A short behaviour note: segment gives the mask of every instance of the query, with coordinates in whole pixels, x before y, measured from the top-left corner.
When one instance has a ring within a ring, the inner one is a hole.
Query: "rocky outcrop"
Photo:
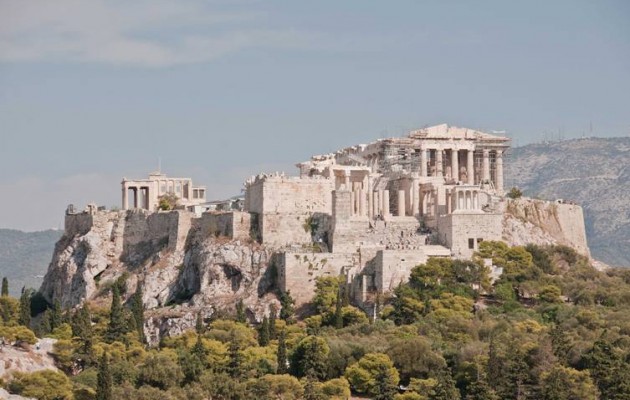
[[[531,243],[540,245],[555,244],[565,245],[573,248],[578,252],[586,256],[590,256],[586,238],[582,208],[578,205],[559,202],[551,202],[534,199],[522,198],[518,199],[509,199],[503,203],[503,240],[510,245],[526,245]]]
[[[121,277],[125,277],[127,297],[135,291],[139,283],[143,289],[143,301],[149,316],[146,325],[146,333],[151,342],[157,343],[160,336],[178,334],[194,325],[199,311],[208,318],[216,311],[233,311],[237,302],[242,300],[250,320],[261,320],[272,302],[276,302],[274,269],[269,267],[274,251],[255,242],[232,240],[211,235],[193,214],[185,211],[150,213],[139,210],[127,211],[100,211],[66,216],[66,232],[57,244],[53,259],[40,291],[49,302],[59,301],[64,308],[72,308],[87,300],[105,299],[113,282]]]
[[[44,338],[39,341],[37,345],[29,346],[25,348],[8,345],[0,345],[0,378],[5,379],[9,377],[12,372],[32,372],[47,369],[57,370],[54,359],[51,355],[56,339]]]
[[[0,399],[11,400],[35,400],[35,399],[23,397],[23,396],[11,394],[5,390],[1,388],[0,389]]]

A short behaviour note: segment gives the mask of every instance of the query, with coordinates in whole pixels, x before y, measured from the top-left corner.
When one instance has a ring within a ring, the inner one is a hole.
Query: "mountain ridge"
[[[537,197],[550,200],[561,199],[578,203],[583,207],[588,240],[593,258],[613,266],[630,266],[630,253],[624,250],[630,246],[630,202],[626,199],[630,191],[630,136],[616,138],[583,138],[552,142],[536,143],[510,149],[506,164],[506,187],[516,186],[520,188],[526,196]]]

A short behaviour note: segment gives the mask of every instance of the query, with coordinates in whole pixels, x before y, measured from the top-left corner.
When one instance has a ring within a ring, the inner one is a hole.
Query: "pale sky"
[[[208,199],[223,198],[239,193],[245,177],[264,171],[284,170],[293,173],[295,162],[345,146],[403,134],[410,129],[442,123],[487,130],[505,130],[518,146],[561,134],[566,138],[588,135],[601,136],[628,136],[630,132],[630,2],[626,0],[490,1],[192,1],[0,0],[0,228],[35,230],[61,226],[66,205],[72,203],[81,208],[88,202],[120,206],[120,178],[141,178],[157,168],[158,158],[162,158],[162,171],[172,176],[189,176],[208,187]]]

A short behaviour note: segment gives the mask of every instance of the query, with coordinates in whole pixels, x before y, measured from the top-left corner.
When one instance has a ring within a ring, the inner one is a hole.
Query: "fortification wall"
[[[309,213],[332,213],[332,200],[331,193],[334,188],[332,180],[318,178],[270,177],[251,184],[247,190],[250,191],[248,211],[265,214],[270,213],[296,214]]]
[[[377,253],[375,259],[374,283],[377,291],[382,293],[392,291],[402,282],[406,282],[409,278],[412,269],[416,266],[420,264],[426,263],[429,257],[450,257],[450,250],[441,246],[430,246],[415,250],[382,250]]]
[[[215,212],[208,212],[203,214],[200,223],[200,228],[204,234],[215,236],[224,236],[236,240],[247,240],[250,238],[251,222],[251,214],[247,212],[232,211],[234,212],[223,212],[219,213]]]
[[[342,254],[324,253],[290,253],[286,252],[278,255],[276,267],[277,267],[277,280],[279,288],[282,292],[290,291],[291,295],[294,299],[298,307],[310,301],[314,295],[315,283],[315,278],[326,276],[331,276],[335,277],[357,268],[358,262],[358,255],[349,253]]]
[[[317,219],[317,215],[332,215],[332,196],[333,182],[328,179],[273,177],[266,177],[248,185],[248,211],[258,213],[258,224],[263,244],[278,246],[290,244],[304,244],[311,243],[314,232],[312,226],[313,218]]]
[[[491,240],[495,241],[502,239],[502,215],[490,213],[477,213],[463,214],[455,213],[438,217],[438,226],[439,238],[446,246],[450,248],[454,257],[459,258],[470,258],[474,252],[478,250],[479,242]]]

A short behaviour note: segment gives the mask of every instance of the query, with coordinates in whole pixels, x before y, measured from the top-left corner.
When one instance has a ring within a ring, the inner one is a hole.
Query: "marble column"
[[[122,208],[123,210],[127,210],[128,208],[128,190],[127,185],[123,184],[122,191]]]
[[[386,215],[385,214],[385,190],[380,190],[379,193],[379,214],[382,216]]]
[[[398,212],[397,216],[405,216],[405,191],[403,190],[398,190],[398,208],[397,212]]]
[[[467,176],[468,182],[466,182],[470,185],[474,185],[475,183],[474,168],[474,150],[468,150],[467,153]]]
[[[503,160],[502,156],[503,152],[499,150],[496,151],[495,180],[495,186],[496,190],[499,194],[503,193]]]
[[[390,215],[389,193],[389,190],[384,190],[383,193],[383,216],[385,217]]]
[[[420,174],[423,178],[427,176],[427,150],[423,148],[423,149],[420,150]]]
[[[489,150],[485,149],[483,151],[482,178],[483,179],[481,180],[486,181],[490,180],[490,165],[489,154]]]
[[[139,190],[137,187],[133,187],[134,199],[134,209],[136,209],[138,208],[139,198],[140,195]]]
[[[412,216],[415,216],[419,214],[419,182],[416,178],[412,182],[412,186],[411,190],[412,196]]]
[[[447,210],[447,214],[450,214],[452,211],[452,197],[453,191],[447,189],[446,192],[446,200]]]
[[[364,216],[366,215],[366,202],[365,193],[363,189],[359,189],[358,193],[359,199],[359,215],[363,217]]]
[[[439,149],[436,149],[436,175],[439,177],[443,177],[443,150]]]
[[[457,149],[451,149],[451,171],[452,177],[456,182],[459,181],[459,166],[458,153],[459,153]]]

